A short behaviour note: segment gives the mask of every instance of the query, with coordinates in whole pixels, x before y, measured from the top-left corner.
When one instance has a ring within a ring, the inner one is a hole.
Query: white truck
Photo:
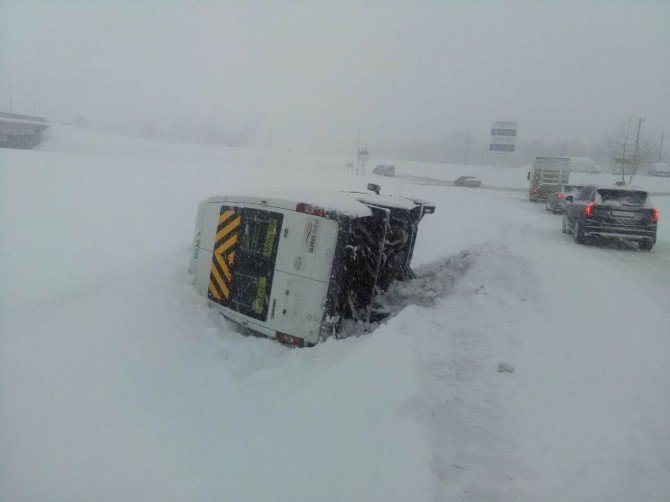
[[[424,201],[378,195],[381,187],[371,184],[367,187],[377,193],[348,193],[278,194],[211,197],[199,203],[190,269],[196,288],[221,315],[255,332],[295,346],[311,346],[339,332],[344,320],[376,322],[385,316],[383,309],[376,310],[375,298],[395,280],[404,280],[413,277],[410,265],[419,223],[423,216],[434,211],[434,206]]]
[[[531,202],[535,202],[539,200],[546,200],[548,196],[560,190],[561,186],[569,182],[569,173],[570,159],[559,157],[536,157],[531,169],[528,173],[527,178],[530,182],[529,193],[529,198]]]

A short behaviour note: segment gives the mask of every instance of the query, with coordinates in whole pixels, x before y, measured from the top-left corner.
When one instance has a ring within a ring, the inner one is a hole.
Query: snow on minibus
[[[199,203],[190,269],[196,288],[221,315],[255,332],[295,346],[310,346],[340,332],[343,320],[366,323],[380,321],[386,314],[384,310],[376,308],[375,298],[395,280],[405,280],[414,277],[410,265],[419,223],[423,216],[434,211],[434,206],[424,201],[379,195],[380,186],[371,184],[367,187],[375,192],[356,193],[270,194],[266,196],[228,196],[211,197]]]

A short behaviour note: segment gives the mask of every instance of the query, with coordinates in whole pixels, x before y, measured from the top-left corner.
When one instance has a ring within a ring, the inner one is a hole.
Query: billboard
[[[517,131],[517,122],[503,121],[497,121],[492,124],[490,139],[489,150],[492,152],[507,152],[512,153],[515,151]]]
[[[482,163],[486,162],[490,166],[512,167],[515,163],[517,154],[516,152],[517,148],[516,142],[518,133],[518,123],[513,121],[494,121],[491,126],[489,144],[482,155]]]

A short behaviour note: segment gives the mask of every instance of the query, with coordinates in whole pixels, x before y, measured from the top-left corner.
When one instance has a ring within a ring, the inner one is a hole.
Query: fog
[[[670,131],[670,2],[473,2],[459,1],[426,3],[294,2],[4,2],[0,3],[0,110],[47,116],[50,120],[69,121],[83,115],[94,128],[194,127],[205,124],[250,143],[342,151],[355,147],[358,134],[373,146],[438,141],[469,128],[484,141],[493,120],[518,120],[521,140],[597,142],[628,114],[645,117],[648,130]]]

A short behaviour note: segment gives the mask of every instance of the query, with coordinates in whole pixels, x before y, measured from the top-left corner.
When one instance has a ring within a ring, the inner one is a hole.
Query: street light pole
[[[10,113],[13,113],[13,107],[12,88],[12,75],[10,71],[9,76],[9,109]]]

